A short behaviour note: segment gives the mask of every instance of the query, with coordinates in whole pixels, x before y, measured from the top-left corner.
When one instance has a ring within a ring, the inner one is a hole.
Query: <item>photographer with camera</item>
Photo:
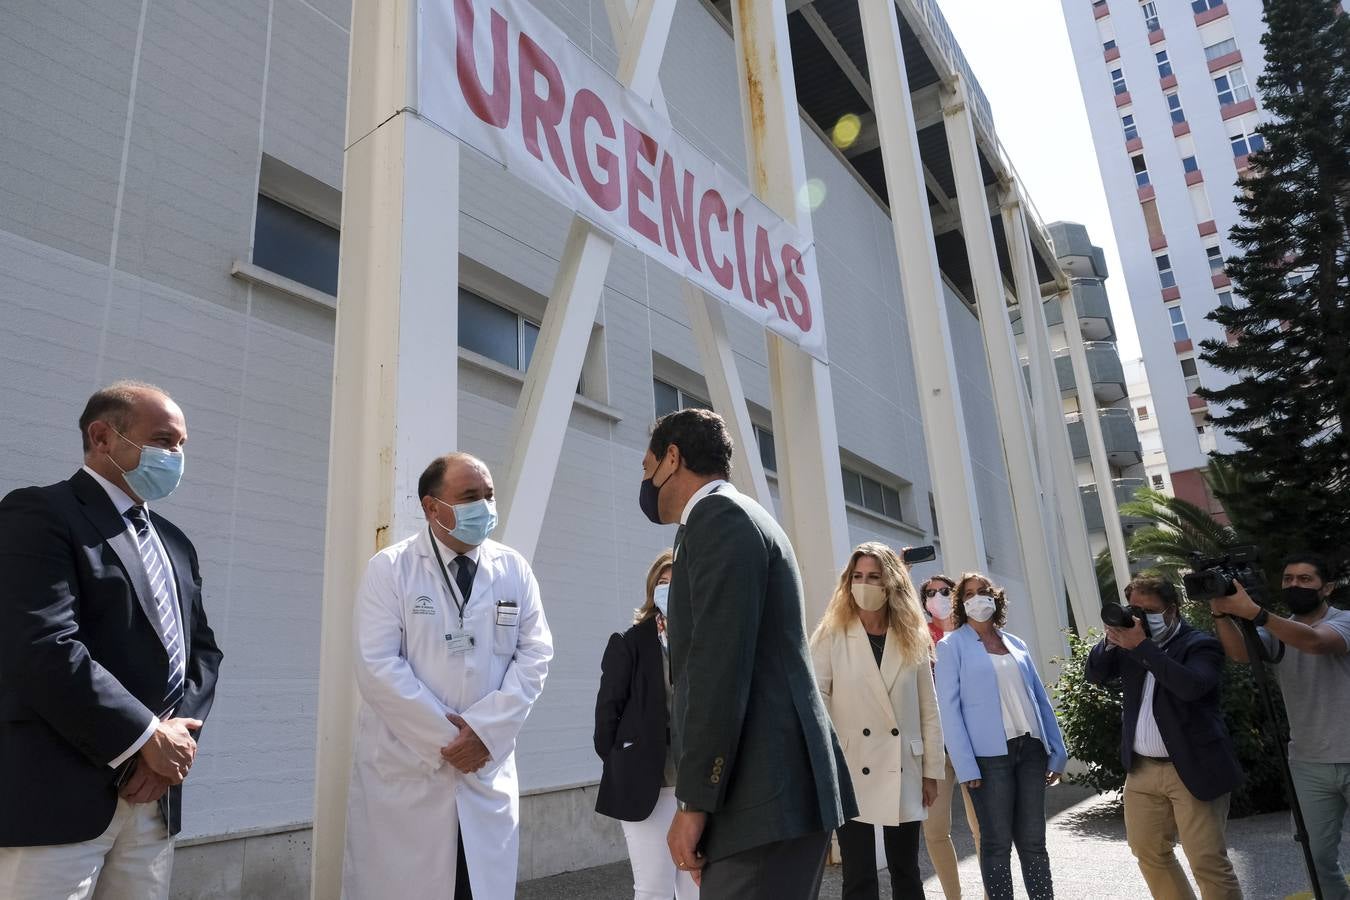
[[[1327,600],[1334,585],[1326,562],[1316,556],[1300,554],[1284,560],[1280,597],[1293,614],[1289,619],[1270,612],[1256,603],[1240,581],[1232,580],[1232,594],[1210,598],[1218,635],[1228,656],[1237,662],[1249,662],[1248,648],[1238,620],[1253,622],[1283,694],[1290,731],[1288,753],[1290,773],[1309,839],[1308,844],[1324,899],[1350,900],[1350,891],[1337,859],[1346,810],[1350,803],[1350,611],[1329,607]]]
[[[1224,650],[1211,635],[1195,629],[1181,617],[1177,588],[1163,578],[1136,576],[1124,591],[1131,606],[1103,609],[1107,635],[1091,650],[1085,669],[1086,680],[1099,685],[1120,677],[1124,691],[1120,758],[1127,773],[1124,794],[1127,841],[1154,898],[1194,898],[1194,894],[1176,856],[1177,834],[1205,900],[1243,897],[1226,850],[1226,823],[1231,791],[1244,779],[1222,717],[1219,695]]]

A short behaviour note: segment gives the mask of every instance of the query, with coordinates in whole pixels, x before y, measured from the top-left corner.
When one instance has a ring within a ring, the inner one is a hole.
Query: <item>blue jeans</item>
[[[969,790],[981,832],[980,864],[984,888],[989,900],[1010,900],[1014,897],[1011,868],[1011,848],[1016,846],[1027,893],[1031,899],[1053,898],[1053,884],[1046,845],[1045,796],[1048,755],[1043,743],[1034,736],[1025,735],[1008,741],[1006,755],[976,757],[981,773],[981,785]]]
[[[1338,862],[1338,852],[1347,809],[1350,805],[1350,764],[1300,762],[1290,759],[1290,769],[1309,836],[1309,844],[1325,900],[1345,900],[1350,897],[1350,891]]]

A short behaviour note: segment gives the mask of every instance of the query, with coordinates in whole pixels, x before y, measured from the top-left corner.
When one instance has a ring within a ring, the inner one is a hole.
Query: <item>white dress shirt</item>
[[[138,504],[120,488],[87,465],[81,468],[94,478],[104,490],[126,524],[126,529],[133,541],[138,542],[134,527],[126,517],[127,511]],[[160,723],[160,719],[152,714],[151,721],[143,733],[121,754],[109,763],[110,767],[116,769],[137,752],[149,739]],[[186,644],[186,637],[182,632],[181,600],[178,595],[175,578],[166,578],[173,602],[171,606],[180,639]],[[148,503],[143,505],[147,512],[147,522],[149,531],[166,573],[174,571],[162,542],[148,516]],[[132,561],[123,561],[133,565]]]
[[[720,488],[723,493],[736,490],[726,479],[715,479],[702,487],[691,496],[681,515],[680,522],[681,526],[687,524],[688,518],[696,504],[709,495]]]

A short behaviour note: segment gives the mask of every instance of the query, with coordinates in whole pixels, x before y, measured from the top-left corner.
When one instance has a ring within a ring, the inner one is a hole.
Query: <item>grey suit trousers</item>
[[[799,837],[757,846],[706,864],[703,871],[699,900],[815,900],[820,889],[830,832],[820,832]]]

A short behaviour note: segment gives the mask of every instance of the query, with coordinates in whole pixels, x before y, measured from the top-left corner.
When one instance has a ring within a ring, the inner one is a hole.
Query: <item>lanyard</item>
[[[464,613],[467,606],[467,598],[461,600],[459,592],[449,578],[447,567],[439,550],[438,543],[429,525],[428,531],[434,553],[438,563],[440,572],[446,584],[449,593],[458,611],[460,628],[463,628],[464,620]]]

